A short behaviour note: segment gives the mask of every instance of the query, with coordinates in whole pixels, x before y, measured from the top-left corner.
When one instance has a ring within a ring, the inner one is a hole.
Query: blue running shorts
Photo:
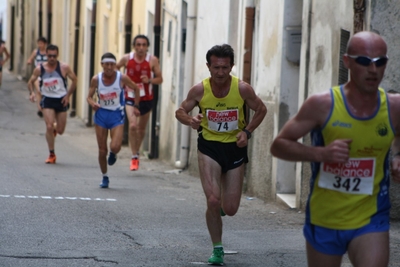
[[[381,232],[385,232],[389,231],[390,225],[389,218],[382,217],[376,221],[377,218],[370,223],[360,228],[352,230],[336,230],[318,226],[312,224],[307,222],[304,226],[303,231],[305,238],[310,244],[313,248],[321,253],[332,255],[344,255],[348,249],[349,243],[355,238],[364,234],[370,233]]]
[[[111,129],[122,124],[124,124],[125,117],[125,113],[123,107],[122,109],[114,110],[109,110],[101,108],[95,112],[94,120],[95,124],[103,128],[107,129]]]

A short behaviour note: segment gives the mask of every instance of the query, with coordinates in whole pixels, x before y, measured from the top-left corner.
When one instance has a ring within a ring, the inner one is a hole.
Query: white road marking
[[[11,197],[23,199],[25,198],[32,199],[45,199],[64,200],[74,200],[93,201],[107,201],[114,202],[118,200],[116,199],[110,198],[102,199],[104,198],[100,198],[80,197],[65,197],[59,196],[55,197],[49,196],[37,196],[27,195],[29,196],[21,195],[1,195],[0,193],[0,198],[11,198]]]

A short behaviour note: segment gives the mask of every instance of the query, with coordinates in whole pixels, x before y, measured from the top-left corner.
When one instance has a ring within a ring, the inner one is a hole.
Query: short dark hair
[[[150,42],[147,36],[140,34],[138,35],[136,35],[133,40],[132,45],[135,46],[136,40],[139,39],[145,39],[147,42],[147,46],[150,46]]]
[[[234,52],[233,48],[229,45],[228,44],[224,44],[222,45],[216,45],[209,49],[206,55],[206,59],[208,64],[211,64],[210,59],[213,55],[219,58],[224,58],[229,57],[231,66],[235,65],[234,64]]]
[[[57,46],[53,44],[49,44],[46,48],[46,52],[50,51],[49,50],[53,51],[57,51],[57,55],[59,51],[58,46]]]
[[[106,53],[102,55],[101,60],[102,62],[103,60],[103,59],[107,58],[111,58],[115,60],[116,60],[116,59],[115,55],[109,52],[106,52]]]
[[[44,37],[39,37],[37,40],[37,42],[41,41],[42,42],[47,43],[47,39]]]

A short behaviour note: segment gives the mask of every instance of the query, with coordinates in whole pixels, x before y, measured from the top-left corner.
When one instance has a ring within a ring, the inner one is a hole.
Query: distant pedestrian
[[[5,45],[5,41],[4,40],[0,40],[0,86],[1,88],[2,80],[2,73],[3,67],[7,60],[9,60],[10,56],[10,55]],[[5,59],[4,57],[5,54]]]
[[[75,74],[67,64],[57,60],[58,56],[58,47],[55,45],[49,44],[46,49],[46,53],[48,61],[36,66],[31,77],[28,82],[28,87],[30,94],[30,100],[34,103],[35,99],[34,85],[36,80],[40,77],[40,90],[42,95],[41,106],[46,126],[46,139],[50,155],[45,162],[51,164],[56,164],[55,143],[55,138],[56,134],[63,134],[65,130],[67,119],[67,111],[69,107],[69,98],[76,88],[77,78]],[[67,88],[67,78],[69,78],[72,82],[68,90]]]
[[[95,112],[95,116],[94,120],[99,151],[98,155],[98,159],[102,175],[102,182],[100,185],[101,188],[108,188],[109,184],[109,177],[107,173],[107,162],[108,160],[108,165],[114,165],[117,159],[117,154],[121,148],[123,136],[123,125],[125,120],[124,105],[124,84],[131,88],[136,93],[135,102],[140,104],[140,95],[138,86],[127,76],[115,70],[116,62],[115,56],[111,53],[105,53],[101,59],[101,63],[103,71],[93,77],[91,81],[87,101],[91,106]],[[110,147],[110,152],[107,160],[108,149],[107,141],[109,134],[111,138]],[[139,109],[134,109],[135,116],[139,116]],[[97,91],[98,101],[94,101],[93,97]]]

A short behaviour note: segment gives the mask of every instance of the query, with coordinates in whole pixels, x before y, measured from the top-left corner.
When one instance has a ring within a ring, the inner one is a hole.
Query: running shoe
[[[226,214],[221,207],[220,212],[221,217],[222,216],[226,216]]]
[[[46,161],[44,162],[47,164],[55,164],[56,162],[56,155],[54,154],[50,154]]]
[[[102,182],[99,186],[102,188],[108,188],[109,184],[109,180],[108,176],[104,176]]]
[[[130,170],[133,171],[134,171],[138,170],[139,166],[139,158],[132,158],[131,161],[130,166]]]
[[[220,265],[220,266],[224,265],[224,260],[223,262],[224,256],[224,252],[222,247],[217,247],[219,248],[214,248],[213,252],[211,256],[208,260],[208,263],[211,265]]]
[[[111,152],[109,154],[108,161],[108,165],[114,165],[117,159],[116,154],[115,154]]]

